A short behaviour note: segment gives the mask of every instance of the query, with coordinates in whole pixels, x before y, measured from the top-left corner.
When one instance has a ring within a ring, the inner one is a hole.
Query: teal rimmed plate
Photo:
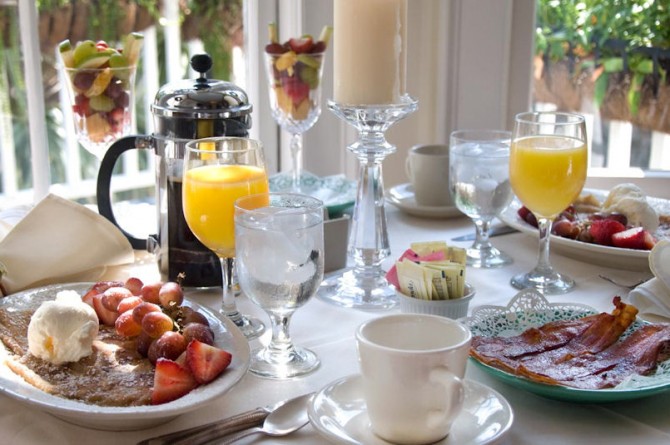
[[[338,218],[341,214],[355,203],[357,185],[356,181],[349,180],[343,175],[336,175],[323,177],[319,177],[303,170],[300,181],[301,193],[309,195],[317,198],[324,202],[324,206],[327,208],[330,218]],[[292,178],[290,173],[279,173],[269,177],[269,187],[271,192],[286,192],[291,191],[292,185]]]
[[[537,327],[549,322],[576,319],[598,312],[589,306],[573,303],[549,303],[538,291],[527,289],[518,293],[506,307],[498,306],[482,306],[475,309],[470,317],[464,320],[474,336],[510,336],[517,335],[531,327]],[[472,357],[470,361],[495,378],[513,386],[548,398],[578,403],[602,403],[623,401],[645,397],[660,393],[670,389],[670,360],[661,363],[654,374],[647,376],[635,375],[614,388],[590,390],[538,383],[487,365]],[[625,337],[645,323],[637,319],[623,335]]]

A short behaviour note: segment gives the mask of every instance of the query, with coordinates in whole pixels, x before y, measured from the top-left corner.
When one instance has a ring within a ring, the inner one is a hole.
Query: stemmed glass
[[[511,132],[495,130],[456,130],[450,135],[450,170],[449,177],[450,191],[457,208],[473,220],[476,228],[476,237],[471,247],[467,249],[467,264],[477,268],[494,268],[509,264],[513,261],[511,257],[494,247],[489,238],[489,229],[491,221],[512,202],[513,195],[509,179],[509,150],[511,138]]]
[[[239,198],[235,205],[235,222],[238,257],[237,270],[241,288],[251,300],[267,312],[272,324],[272,338],[269,344],[252,352],[250,371],[259,375],[272,378],[288,378],[306,374],[316,369],[320,361],[313,352],[293,344],[289,334],[289,324],[294,311],[305,304],[315,294],[323,279],[324,267],[323,203],[319,200],[305,195],[286,193],[273,193]]]
[[[90,68],[73,68],[63,67],[64,77],[72,112],[77,139],[84,148],[101,160],[108,147],[119,138],[130,134],[134,107],[134,97],[136,65],[122,67]]]
[[[265,56],[267,77],[269,82],[269,95],[272,114],[275,120],[283,129],[291,134],[290,148],[292,163],[291,181],[292,185],[291,190],[295,192],[300,192],[302,160],[303,133],[310,129],[317,121],[321,113],[321,82],[323,70],[324,52],[296,55],[292,52],[280,54],[273,54],[265,52]],[[291,53],[295,58],[291,58]]]
[[[586,180],[588,160],[586,128],[584,117],[576,114],[559,112],[527,112],[516,115],[510,154],[510,178],[513,190],[518,198],[536,217],[538,221],[540,244],[537,265],[532,271],[512,277],[511,283],[516,289],[535,288],[545,294],[560,294],[568,292],[574,287],[574,280],[555,271],[549,262],[549,243],[552,223],[553,219],[572,203],[580,194]]]
[[[190,229],[199,240],[219,257],[222,269],[223,287],[223,303],[221,312],[232,320],[242,331],[247,338],[255,338],[264,331],[264,324],[256,319],[244,316],[237,310],[235,300],[235,268],[234,203],[238,197],[268,192],[268,182],[261,142],[252,139],[232,137],[216,137],[194,140],[187,143],[184,162],[182,199],[185,219]]]

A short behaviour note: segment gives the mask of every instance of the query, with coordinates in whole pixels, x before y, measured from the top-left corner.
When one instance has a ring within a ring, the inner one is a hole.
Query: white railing
[[[66,177],[64,183],[51,185],[42,183],[49,176],[42,173],[48,162],[46,144],[41,143],[40,133],[46,125],[45,119],[30,119],[31,125],[42,130],[31,130],[31,144],[33,152],[33,188],[18,191],[11,112],[4,92],[0,90],[0,169],[2,173],[2,192],[0,196],[0,210],[17,205],[33,203],[46,190],[71,199],[77,199],[95,196],[95,180],[81,178],[79,151],[72,124],[66,124],[68,157]],[[663,133],[653,133],[649,166],[655,171],[630,167],[632,126],[625,122],[611,122],[610,129],[607,163],[602,167],[590,168],[589,177],[649,178],[654,177],[670,181],[670,135]],[[158,92],[159,86],[157,67],[163,65],[168,71],[168,82],[184,76],[181,60],[179,31],[177,0],[165,0],[160,26],[171,28],[166,31],[166,52],[169,62],[158,64],[156,28],[144,30],[145,40],[142,59],[144,76],[138,79],[146,92]],[[115,176],[111,186],[113,192],[128,190],[151,186],[155,181],[151,159],[147,169],[140,171],[137,154],[123,156],[124,174]],[[19,5],[21,22],[23,52],[26,57],[39,49],[25,42],[37,42],[37,18],[32,1],[20,1]],[[257,1],[245,1],[245,21],[252,47],[260,45],[259,19],[260,9]],[[258,74],[259,60],[252,57],[247,60],[248,80],[249,84],[245,86],[251,97],[259,100],[262,92],[252,77]],[[273,124],[268,131],[256,136],[268,141],[276,135],[276,127],[269,116],[255,117],[263,107],[255,105],[254,116],[256,124],[252,130],[258,133],[264,119]],[[261,23],[280,19],[291,22],[286,12],[301,2],[287,3],[282,2],[278,7],[284,14],[266,17],[270,13],[263,7]],[[148,108],[154,98],[149,93],[139,105],[139,112],[144,113],[145,121],[150,128],[153,117]],[[35,78],[33,70],[31,76],[26,75],[29,93],[42,88],[42,79]],[[193,53],[202,51],[199,42],[189,42],[189,52]],[[593,134],[595,116],[591,116],[589,133]],[[0,85],[7,83],[1,78],[7,75],[0,66]],[[32,109],[29,116],[39,116]],[[270,146],[281,146],[273,140]],[[268,161],[276,163],[276,158]]]
[[[604,135],[600,134],[601,123],[599,114],[583,113],[586,119],[590,163],[588,174],[589,178],[612,178],[629,179],[633,182],[646,177],[654,179],[666,178],[670,185],[670,134],[656,131],[651,132],[651,142],[649,162],[644,167],[631,167],[633,152],[636,148],[633,144],[633,124],[627,121],[609,120],[606,153],[598,156],[593,152],[594,142],[601,146]],[[547,103],[535,103],[534,108],[538,110],[556,110],[556,105]],[[604,160],[593,160],[596,156],[604,157]]]

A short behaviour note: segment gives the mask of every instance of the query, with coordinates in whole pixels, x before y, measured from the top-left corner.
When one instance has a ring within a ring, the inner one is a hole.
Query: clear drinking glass
[[[584,117],[578,114],[558,112],[527,112],[516,115],[510,154],[510,178],[513,190],[518,198],[536,217],[538,221],[540,244],[537,265],[532,271],[512,277],[511,284],[518,289],[535,288],[545,294],[560,294],[568,292],[574,287],[574,280],[555,271],[549,262],[549,242],[553,219],[572,203],[580,194],[586,179],[588,162],[587,139]]]
[[[467,249],[467,264],[477,268],[494,268],[509,264],[513,261],[511,257],[494,247],[489,239],[489,227],[492,220],[512,202],[513,195],[509,179],[509,150],[511,138],[511,132],[495,130],[458,130],[451,133],[450,141],[449,180],[451,194],[457,208],[473,220],[476,228],[476,238],[471,247]]]
[[[79,142],[87,151],[102,159],[108,147],[119,138],[126,136],[131,132],[134,109],[134,95],[136,66],[131,66],[112,68],[63,68],[66,87],[71,106],[70,110],[73,117],[76,135]]]
[[[241,288],[251,300],[268,313],[272,326],[272,338],[268,346],[253,350],[249,370],[258,375],[273,378],[290,378],[308,373],[318,368],[319,360],[313,352],[293,344],[289,334],[289,324],[294,311],[301,307],[315,294],[323,279],[324,269],[323,203],[319,200],[305,195],[286,193],[274,193],[240,198],[235,203],[235,226],[238,257],[237,270]]]
[[[299,193],[302,163],[303,133],[310,129],[317,121],[321,113],[321,82],[323,70],[324,53],[313,53],[296,55],[292,52],[280,54],[265,53],[266,69],[269,86],[269,95],[272,115],[281,128],[291,134],[291,141],[290,145],[292,162],[292,191]],[[296,58],[291,60],[290,53]]]
[[[235,281],[234,268],[236,251],[234,231],[234,203],[237,198],[249,195],[268,192],[269,188],[261,142],[252,139],[233,137],[217,137],[194,140],[187,143],[184,164],[182,197],[185,220],[193,233],[203,244],[216,253],[221,262],[223,282],[223,303],[221,312],[228,317],[240,328],[247,338],[256,337],[264,331],[264,325],[259,320],[241,315],[236,308],[235,297]]]

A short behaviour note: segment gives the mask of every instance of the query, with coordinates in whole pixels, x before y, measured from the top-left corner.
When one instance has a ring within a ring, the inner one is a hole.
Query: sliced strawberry
[[[651,250],[655,244],[656,241],[652,235],[642,227],[635,227],[612,235],[612,244],[616,247],[643,250]]]
[[[232,355],[224,350],[193,339],[188,345],[186,351],[186,362],[190,370],[198,383],[205,384],[210,382],[220,375],[229,365],[232,359]]]
[[[297,77],[289,77],[285,78],[282,78],[282,86],[285,92],[291,99],[294,104],[299,104],[305,99],[309,97],[309,93],[310,89],[308,84],[303,82]]]
[[[293,38],[289,39],[288,44],[291,50],[298,54],[303,53],[307,53],[311,51],[313,44],[313,40],[311,36],[306,36],[299,38]]]
[[[115,322],[119,315],[118,312],[109,310],[105,306],[102,302],[103,294],[98,294],[93,297],[93,307],[97,315],[99,320],[103,325],[110,326],[115,326]]]
[[[101,281],[94,284],[86,293],[82,298],[84,302],[95,308],[93,304],[93,296],[104,293],[108,288],[122,285],[123,283],[116,281]]]
[[[187,355],[186,351],[184,351],[174,360],[175,362],[176,363],[185,368],[188,369],[188,366],[186,360],[186,355]]]
[[[154,384],[151,395],[152,403],[155,405],[169,402],[184,396],[197,387],[197,383],[194,377],[188,369],[171,360],[160,358],[156,363],[154,378]]]
[[[594,221],[593,222],[590,227],[589,232],[595,243],[608,246],[612,246],[612,236],[617,233],[622,232],[627,228],[618,221],[609,219],[600,220]]]

